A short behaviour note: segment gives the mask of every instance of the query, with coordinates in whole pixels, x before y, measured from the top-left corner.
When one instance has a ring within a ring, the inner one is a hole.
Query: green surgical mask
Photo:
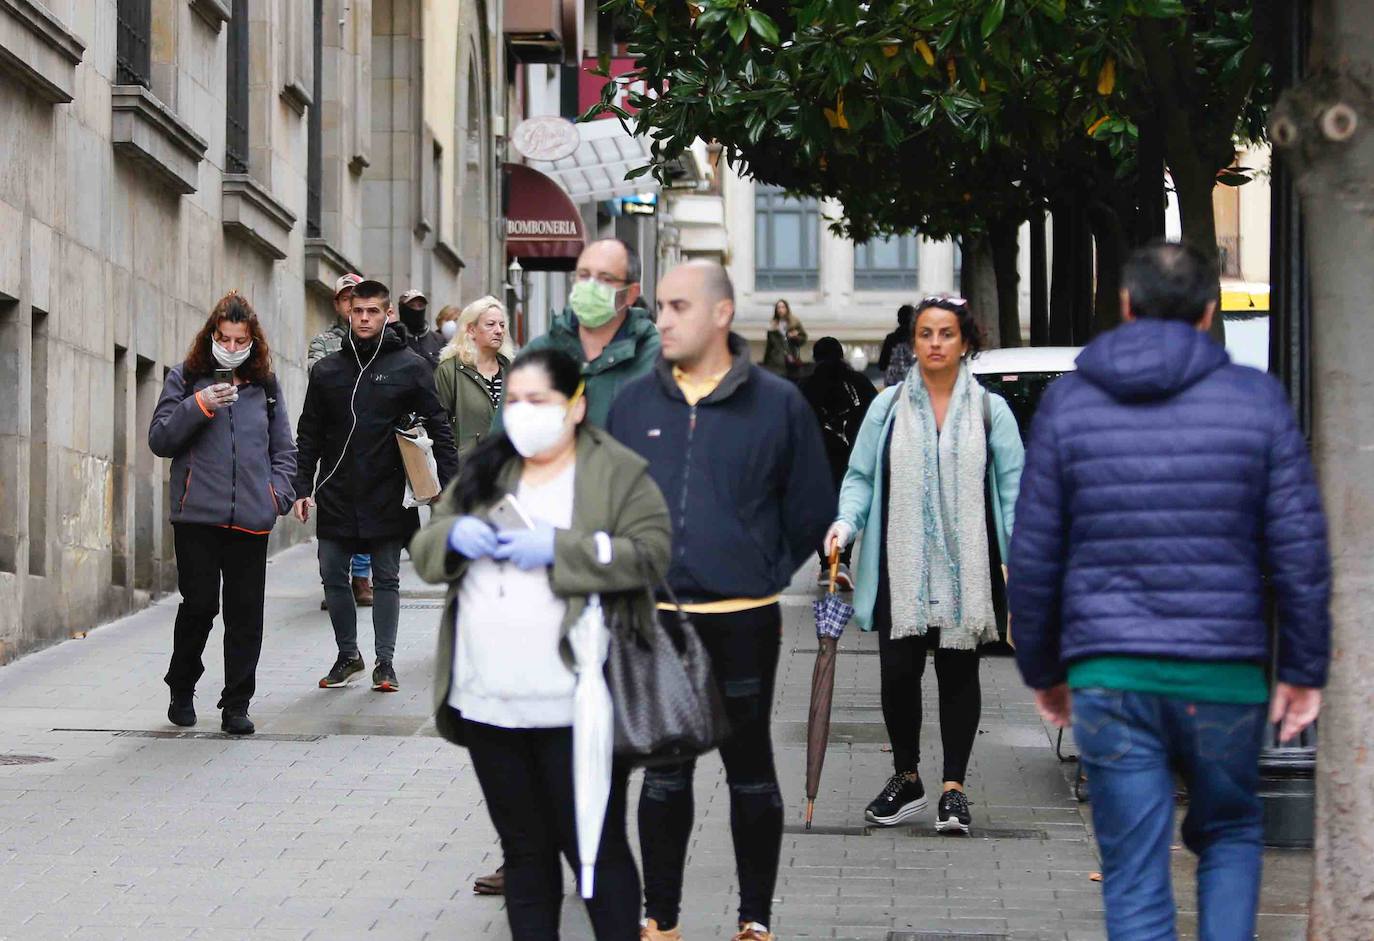
[[[615,303],[616,289],[592,279],[577,281],[570,292],[569,299],[570,306],[581,325],[590,329],[595,329],[611,321],[616,316],[616,307]]]

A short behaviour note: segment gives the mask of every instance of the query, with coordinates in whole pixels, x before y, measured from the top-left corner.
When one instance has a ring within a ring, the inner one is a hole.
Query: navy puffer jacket
[[[1043,689],[1065,680],[1067,662],[1095,655],[1130,655],[1267,662],[1269,655],[1262,577],[1270,575],[1278,604],[1278,679],[1303,686],[1323,686],[1328,666],[1330,571],[1326,526],[1309,454],[1281,385],[1263,372],[1232,364],[1224,350],[1205,334],[1184,323],[1143,320],[1124,325],[1090,344],[1077,360],[1078,371],[1057,381],[1047,392],[1035,417],[1023,475],[1011,548],[1009,593],[1018,666],[1029,686]]]

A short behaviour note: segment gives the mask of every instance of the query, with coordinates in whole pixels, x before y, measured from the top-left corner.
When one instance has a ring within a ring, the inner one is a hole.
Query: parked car
[[[1002,395],[1010,407],[1018,423],[1023,440],[1028,439],[1032,417],[1043,393],[1054,380],[1076,368],[1075,361],[1081,351],[1081,347],[1023,347],[1019,348],[1001,348],[984,351],[970,361],[970,368],[977,379],[988,389]]]

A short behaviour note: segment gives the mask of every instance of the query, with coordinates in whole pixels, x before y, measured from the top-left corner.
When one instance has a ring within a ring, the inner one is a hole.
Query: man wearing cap
[[[402,325],[389,323],[392,310],[387,287],[377,280],[365,279],[353,285],[348,330],[340,351],[323,358],[312,371],[297,429],[298,465],[295,516],[305,523],[315,510],[321,577],[338,648],[336,663],[319,682],[321,688],[343,687],[366,668],[357,639],[357,610],[348,582],[350,557],[361,550],[372,554],[375,600],[372,613],[376,658],[372,689],[388,693],[400,688],[393,664],[399,612],[399,570],[401,549],[418,525],[417,511],[403,507],[406,477],[394,432],[413,414],[419,417],[432,440],[440,485],[445,485],[457,473],[457,458],[447,414],[436,395],[433,373],[424,360],[408,349]]]
[[[339,277],[335,282],[333,302],[337,317],[335,323],[310,341],[307,350],[307,369],[312,372],[315,365],[327,356],[340,350],[349,330],[349,312],[353,288],[363,279],[360,274],[349,272]],[[351,585],[356,606],[369,607],[375,602],[371,579],[371,559],[366,553],[354,555],[351,562]],[[321,600],[320,610],[328,610],[327,600]]]
[[[412,350],[427,360],[432,368],[437,368],[440,353],[447,342],[438,331],[430,329],[427,318],[428,301],[426,295],[418,289],[409,289],[400,296],[398,307],[399,319],[406,332],[407,343]]]

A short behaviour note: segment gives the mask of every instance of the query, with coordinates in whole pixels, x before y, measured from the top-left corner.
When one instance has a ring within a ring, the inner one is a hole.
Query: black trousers
[[[505,862],[505,897],[512,941],[557,941],[563,892],[560,853],[580,872],[576,832],[571,728],[512,730],[464,720],[464,736],[493,823],[499,834]],[[627,836],[626,819],[628,770],[617,767],[613,771],[612,784],[594,875],[594,897],[586,902],[596,941],[638,941],[640,881]]]
[[[938,648],[939,630],[931,628],[926,635],[892,640],[890,618],[875,619],[879,635],[881,705],[892,749],[895,771],[899,773],[917,772],[920,753],[920,734],[923,717],[921,684],[928,650],[932,650],[939,690],[939,711],[944,767],[942,780],[963,784],[980,719],[981,694],[978,651]]]
[[[730,819],[741,898],[738,920],[769,924],[782,843],[783,805],[775,771],[770,730],[770,714],[781,643],[781,614],[777,604],[736,613],[691,616],[693,623],[707,651],[724,700],[732,736],[719,748],[730,793]],[[646,770],[639,805],[639,837],[644,870],[646,916],[655,919],[663,929],[676,925],[679,919],[686,854],[694,822],[693,780],[695,760],[683,764]]]
[[[268,537],[216,526],[174,523],[174,547],[178,570],[178,585],[182,598],[175,622],[172,656],[165,681],[174,693],[191,694],[204,671],[202,656],[223,596],[225,685],[216,708],[245,711],[255,691],[255,673],[261,650]]]

